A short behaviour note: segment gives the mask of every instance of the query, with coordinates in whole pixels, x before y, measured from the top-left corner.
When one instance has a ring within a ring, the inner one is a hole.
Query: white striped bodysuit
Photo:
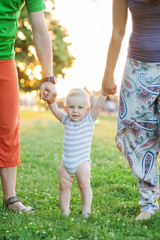
[[[90,152],[93,133],[94,127],[94,120],[91,114],[91,112],[89,112],[84,119],[78,122],[74,122],[70,120],[66,113],[63,117],[62,122],[65,126],[64,140],[63,147],[63,152],[62,161],[63,165],[67,170],[70,174],[71,176],[75,176],[78,166],[84,162],[89,162],[90,165]]]

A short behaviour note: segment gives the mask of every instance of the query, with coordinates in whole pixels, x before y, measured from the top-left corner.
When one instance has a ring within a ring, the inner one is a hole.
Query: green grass
[[[83,239],[94,240],[100,240],[121,239],[125,240],[160,239],[160,216],[159,212],[149,220],[140,222],[133,221],[138,214],[140,209],[138,203],[139,194],[137,184],[137,179],[132,174],[126,161],[115,146],[116,118],[107,117],[99,117],[100,124],[95,126],[91,155],[92,163],[92,172],[91,182],[93,194],[92,213],[91,217],[86,220],[82,219],[81,214],[81,199],[79,190],[75,178],[71,191],[71,212],[70,217],[65,217],[61,215],[59,204],[58,174],[58,170],[61,160],[64,130],[63,125],[56,121],[50,112],[43,113],[27,112],[21,112],[21,125],[20,134],[21,158],[22,164],[18,167],[17,186],[17,195],[21,197],[24,202],[35,208],[35,213],[31,214],[20,214],[2,210],[4,209],[0,208],[0,239],[7,240],[11,239],[14,240],[42,239],[75,240]]]

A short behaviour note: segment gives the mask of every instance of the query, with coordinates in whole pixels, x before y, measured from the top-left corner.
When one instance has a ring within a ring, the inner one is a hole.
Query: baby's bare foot
[[[83,211],[82,211],[82,217],[87,219],[88,217],[89,219],[90,213],[91,212]]]
[[[142,210],[140,214],[134,219],[137,220],[145,220],[149,219],[152,215],[150,212],[146,211],[144,211]]]
[[[70,212],[70,210],[64,210],[63,212],[62,210],[62,215],[67,216],[69,216]]]

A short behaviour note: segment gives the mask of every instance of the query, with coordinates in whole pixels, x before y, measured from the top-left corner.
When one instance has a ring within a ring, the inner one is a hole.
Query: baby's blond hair
[[[88,93],[83,89],[79,88],[75,88],[71,89],[68,93],[66,97],[66,102],[67,104],[67,99],[68,101],[69,97],[76,96],[80,96],[86,98],[86,102],[88,105],[89,107],[90,105],[90,97]]]

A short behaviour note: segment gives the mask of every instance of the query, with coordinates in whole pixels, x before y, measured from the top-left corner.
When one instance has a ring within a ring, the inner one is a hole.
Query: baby
[[[94,106],[90,110],[90,98],[87,92],[82,89],[75,88],[70,90],[66,98],[66,104],[65,108],[66,114],[58,108],[56,102],[50,98],[51,99],[47,99],[50,109],[56,118],[64,124],[65,128],[62,162],[59,169],[59,184],[60,194],[59,198],[61,210],[63,215],[69,216],[70,210],[69,211],[70,201],[70,190],[72,183],[74,177],[76,177],[79,189],[81,193],[82,199],[82,216],[87,219],[91,211],[92,195],[92,191],[90,185],[90,173],[91,167],[90,152],[95,120],[96,120],[101,109],[106,99],[106,97],[101,94],[98,99]]]

